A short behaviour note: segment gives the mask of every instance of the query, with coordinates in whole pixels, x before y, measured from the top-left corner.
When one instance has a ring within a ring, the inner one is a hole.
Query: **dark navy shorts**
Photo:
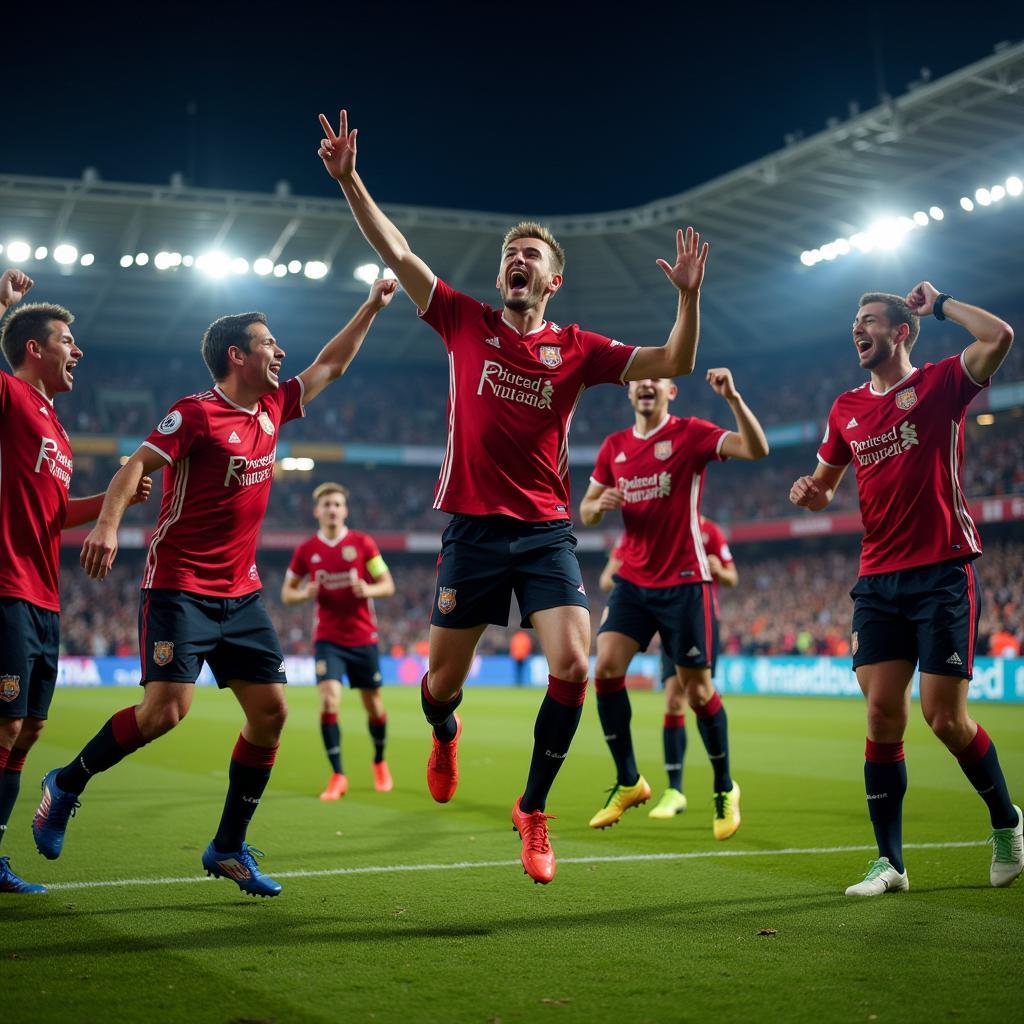
[[[315,646],[315,663],[316,677],[318,684],[327,680],[341,680],[347,677],[350,688],[367,689],[379,688],[382,684],[378,647],[374,644],[362,646],[345,646],[326,641],[316,641]]]
[[[140,603],[139,629],[142,681],[195,682],[204,662],[208,663],[219,687],[224,687],[233,681],[272,683],[286,683],[284,658],[279,641],[259,591],[236,598],[217,598],[173,589],[143,589]]]
[[[660,634],[665,653],[676,666],[714,669],[718,651],[718,624],[711,583],[684,584],[659,588],[641,587],[615,576],[616,582],[609,599],[606,613],[598,632],[619,632],[636,640],[642,650],[646,650],[656,632]]]
[[[660,681],[664,683],[671,678],[676,677],[677,673],[676,667],[672,658],[668,656],[663,648],[660,661],[661,669]]]
[[[60,626],[58,613],[37,606],[21,599],[4,597],[0,601],[0,717],[15,719],[30,718],[45,720],[52,700],[57,678]]]
[[[503,516],[474,516],[455,514],[444,532],[437,573],[437,584],[430,622],[434,625],[455,628],[469,628],[485,624],[508,626],[512,592],[516,594],[524,628],[529,628],[531,614],[545,609],[568,606],[589,607],[575,550],[577,543],[569,520],[530,523]]]
[[[980,589],[972,562],[950,561],[896,572],[860,577],[851,593],[854,603],[851,643],[854,668],[890,660],[903,660],[919,664],[920,672],[971,679],[973,672],[973,662],[981,605]]]

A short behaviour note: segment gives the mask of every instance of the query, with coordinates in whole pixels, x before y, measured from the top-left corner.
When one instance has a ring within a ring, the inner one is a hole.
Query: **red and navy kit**
[[[0,371],[0,597],[17,598],[53,612],[60,612],[58,587],[60,536],[67,514],[73,463],[71,445],[50,401],[28,382]]]
[[[167,460],[160,517],[149,548],[141,587],[174,589],[221,598],[236,598],[260,589],[261,584],[255,561],[258,532],[266,510],[271,487],[279,426],[303,415],[301,380],[296,376],[260,398],[255,411],[236,405],[218,387],[178,401],[143,443]]]
[[[972,559],[981,553],[980,539],[964,496],[961,479],[964,450],[964,422],[967,405],[989,384],[973,380],[960,354],[914,370],[884,393],[876,392],[869,382],[839,396],[833,405],[817,458],[833,468],[854,464],[864,530],[860,575],[891,572],[956,559]]]
[[[622,383],[637,349],[572,325],[561,327],[548,321],[525,337],[503,318],[503,313],[454,290],[436,277],[423,319],[441,335],[447,350],[449,365],[448,436],[444,460],[436,490],[434,507],[449,512],[480,516],[501,515],[528,522],[569,519],[568,433],[575,409],[585,388],[602,383]]]
[[[626,499],[622,509],[625,536],[618,549],[622,563],[617,576],[640,587],[666,587],[686,583],[711,582],[712,577],[702,534],[699,508],[707,463],[723,459],[720,451],[729,431],[701,419],[669,416],[657,427],[642,435],[633,427],[608,436],[600,448],[591,480],[603,487],[620,489]]]
[[[366,565],[381,554],[374,539],[365,533],[346,529],[334,540],[329,540],[320,532],[295,549],[287,573],[292,580],[310,579],[318,584],[314,615],[314,643],[326,642],[346,647],[360,647],[377,644],[379,637],[372,599],[356,597],[351,588],[356,578],[372,583],[374,579]]]

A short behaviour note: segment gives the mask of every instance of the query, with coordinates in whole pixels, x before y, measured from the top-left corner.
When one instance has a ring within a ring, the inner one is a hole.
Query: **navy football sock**
[[[685,756],[687,740],[684,715],[675,715],[667,714],[664,717],[663,732],[664,766],[667,774],[669,787],[682,792],[683,763]]]
[[[234,748],[229,768],[229,785],[221,820],[212,844],[217,852],[226,853],[239,851],[245,839],[247,829],[270,778],[278,747],[262,747],[252,744],[240,735]]]
[[[322,712],[320,719],[321,733],[326,753],[334,773],[339,774],[343,773],[341,757],[341,730],[337,714]]]
[[[993,828],[1007,828],[1017,826],[1018,816],[1008,792],[1006,781],[999,763],[995,747],[985,730],[979,725],[974,739],[956,757],[964,773],[988,807]]]
[[[454,712],[462,702],[463,694],[461,688],[457,695],[449,701],[445,702],[437,700],[429,693],[426,673],[421,682],[421,705],[426,719],[433,727],[434,734],[440,742],[450,742],[455,739],[457,731],[457,724],[454,718]]]
[[[907,776],[903,742],[893,743],[879,743],[867,739],[866,744],[864,774],[869,814],[881,857],[886,857],[894,868],[902,873],[904,868],[902,853],[902,803],[907,787]]]
[[[595,679],[596,698],[598,714],[604,733],[604,738],[615,762],[617,773],[617,784],[624,786],[634,786],[639,778],[631,736],[631,706],[623,676]]]
[[[374,745],[374,763],[382,763],[385,759],[385,750],[387,731],[387,717],[385,715],[378,719],[370,717],[368,721],[368,727],[370,735]]]
[[[6,759],[6,766],[0,770],[0,842],[5,835],[10,817],[19,794],[22,770],[28,751],[15,748],[10,751]],[[0,757],[7,754],[6,748],[0,748]]]
[[[526,787],[520,801],[520,809],[527,813],[545,809],[547,797],[556,776],[567,754],[580,719],[586,691],[586,680],[577,683],[561,680],[549,675],[548,689],[537,715],[534,731],[534,744]]]
[[[730,792],[733,786],[729,764],[729,754],[727,720],[726,713],[718,692],[714,692],[710,700],[703,706],[693,708],[697,721],[697,727],[712,765],[714,777],[713,785],[715,793]]]
[[[107,770],[147,743],[139,729],[135,707],[129,707],[116,712],[86,745],[76,759],[60,770],[56,778],[56,784],[60,789],[77,795],[82,793],[92,776]]]

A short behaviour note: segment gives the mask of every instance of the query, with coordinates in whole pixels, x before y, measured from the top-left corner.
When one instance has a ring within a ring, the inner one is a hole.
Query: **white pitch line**
[[[608,856],[564,857],[558,859],[558,865],[669,861],[726,858],[796,856],[875,851],[876,847],[867,845],[844,846],[766,850],[724,850]],[[517,860],[384,865],[315,870],[283,871],[268,872],[274,879],[315,878],[341,876],[502,868],[513,868],[521,865]],[[61,891],[142,886],[188,884],[213,881],[210,877],[205,876],[145,878],[55,883],[46,885],[49,891]],[[905,850],[947,849],[985,846],[984,841],[903,844]]]

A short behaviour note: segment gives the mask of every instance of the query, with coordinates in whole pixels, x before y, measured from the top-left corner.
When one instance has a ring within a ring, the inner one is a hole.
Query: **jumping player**
[[[679,296],[675,322],[664,347],[634,348],[571,325],[562,327],[545,320],[546,306],[563,282],[564,252],[551,233],[536,223],[523,223],[508,232],[502,244],[496,284],[503,305],[496,310],[449,287],[410,248],[409,243],[373,201],[356,170],[356,130],[349,131],[347,113],[342,110],[337,133],[321,114],[324,135],[318,151],[329,174],[338,181],[364,236],[396,276],[426,322],[443,337],[450,373],[447,444],[434,505],[454,515],[444,534],[431,622],[429,668],[422,681],[422,707],[433,729],[433,747],[428,763],[428,786],[435,800],[446,803],[455,793],[458,777],[456,751],[462,721],[455,715],[478,642],[488,623],[507,624],[511,592],[515,590],[525,625],[534,627],[550,668],[549,685],[535,724],[533,753],[525,789],[512,808],[512,821],[521,838],[523,868],[536,882],[550,883],[556,867],[547,832],[546,799],[578,725],[588,675],[589,615],[570,522],[567,446],[569,423],[585,387],[653,376],[675,376],[692,372],[699,333],[699,293],[708,249],[691,229],[678,232],[675,262],[657,261]]]
[[[208,874],[233,879],[244,893],[277,896],[282,886],[261,873],[244,837],[269,779],[286,716],[284,658],[263,601],[255,554],[258,531],[268,502],[280,425],[303,415],[305,406],[345,372],[376,316],[393,298],[394,282],[377,282],[355,316],[321,351],[313,363],[295,379],[278,380],[284,353],[260,312],[221,317],[205,331],[200,350],[215,382],[213,389],[179,400],[111,481],[97,524],[84,543],[80,562],[90,578],[105,579],[118,551],[117,532],[126,504],[143,476],[165,467],[162,509],[145,564],[139,618],[143,702],[115,713],[69,765],[47,772],[33,826],[37,848],[50,860],[60,856],[68,820],[88,782],[142,746],[173,729],[188,712],[202,663],[208,661],[219,687],[231,689],[245,713],[245,723],[231,756],[227,797],[217,833],[201,857]]]
[[[13,373],[0,372],[0,652],[0,838],[1,842],[20,791],[21,774],[28,752],[42,733],[56,685],[59,643],[59,556],[61,531],[96,519],[104,495],[73,499],[68,494],[74,464],[69,439],[56,414],[54,397],[73,388],[74,372],[84,353],[69,330],[75,317],[61,305],[36,303],[23,306],[7,318],[0,333],[0,345]],[[21,270],[11,269],[0,275],[0,318],[22,299],[34,284]],[[0,893],[44,893],[46,887],[21,880],[11,868],[8,857],[0,857]],[[147,499],[152,484],[148,477],[139,482],[129,504]]]
[[[280,598],[288,606],[310,600],[315,602],[314,629],[315,667],[320,699],[321,732],[332,773],[320,800],[336,801],[347,792],[348,780],[342,768],[341,729],[338,720],[342,677],[347,677],[350,687],[358,690],[368,717],[368,728],[375,748],[373,767],[375,790],[388,793],[394,786],[385,757],[387,716],[380,694],[381,680],[377,625],[373,599],[394,595],[395,584],[374,540],[369,535],[349,529],[346,524],[348,513],[348,490],[338,483],[323,483],[313,491],[314,515],[320,527],[316,534],[297,548],[285,576]]]
[[[760,424],[737,391],[730,370],[717,367],[706,372],[711,389],[728,402],[736,422],[735,432],[694,417],[681,418],[670,415],[667,407],[677,391],[670,378],[651,378],[632,381],[628,394],[635,413],[635,426],[608,436],[600,448],[589,487],[579,507],[585,525],[598,525],[607,511],[621,509],[626,534],[620,548],[622,562],[598,636],[595,682],[599,715],[618,776],[602,809],[589,822],[594,829],[615,824],[626,810],[650,799],[650,786],[637,770],[630,729],[631,708],[624,680],[629,663],[638,650],[646,650],[656,631],[676,666],[679,691],[694,710],[702,739],[713,767],[713,833],[716,839],[730,838],[740,825],[740,788],[730,777],[726,711],[712,681],[718,634],[712,570],[703,541],[699,508],[707,463],[731,457],[753,461],[768,455],[768,443]],[[668,692],[669,708],[681,706],[673,701],[674,688]]]
[[[880,852],[862,881],[845,889],[848,896],[872,896],[909,889],[902,851],[902,803],[907,785],[903,738],[909,715],[911,679],[919,664],[921,708],[928,725],[954,756],[988,807],[992,828],[991,885],[1008,886],[1024,869],[1024,817],[1011,800],[992,739],[968,714],[967,705],[981,597],[973,562],[981,553],[980,539],[960,484],[966,408],[1004,361],[1014,340],[1011,327],[993,314],[949,297],[924,280],[905,298],[880,292],[863,294],[851,330],[861,369],[869,371],[870,380],[838,397],[831,408],[814,475],[799,478],[790,489],[791,502],[817,512],[827,508],[848,466],[854,462],[864,534],[858,580],[851,593],[854,604],[851,646],[854,668],[867,701],[866,784],[868,809]],[[915,368],[910,354],[918,336],[921,317],[930,315],[962,325],[976,340],[959,354]]]

